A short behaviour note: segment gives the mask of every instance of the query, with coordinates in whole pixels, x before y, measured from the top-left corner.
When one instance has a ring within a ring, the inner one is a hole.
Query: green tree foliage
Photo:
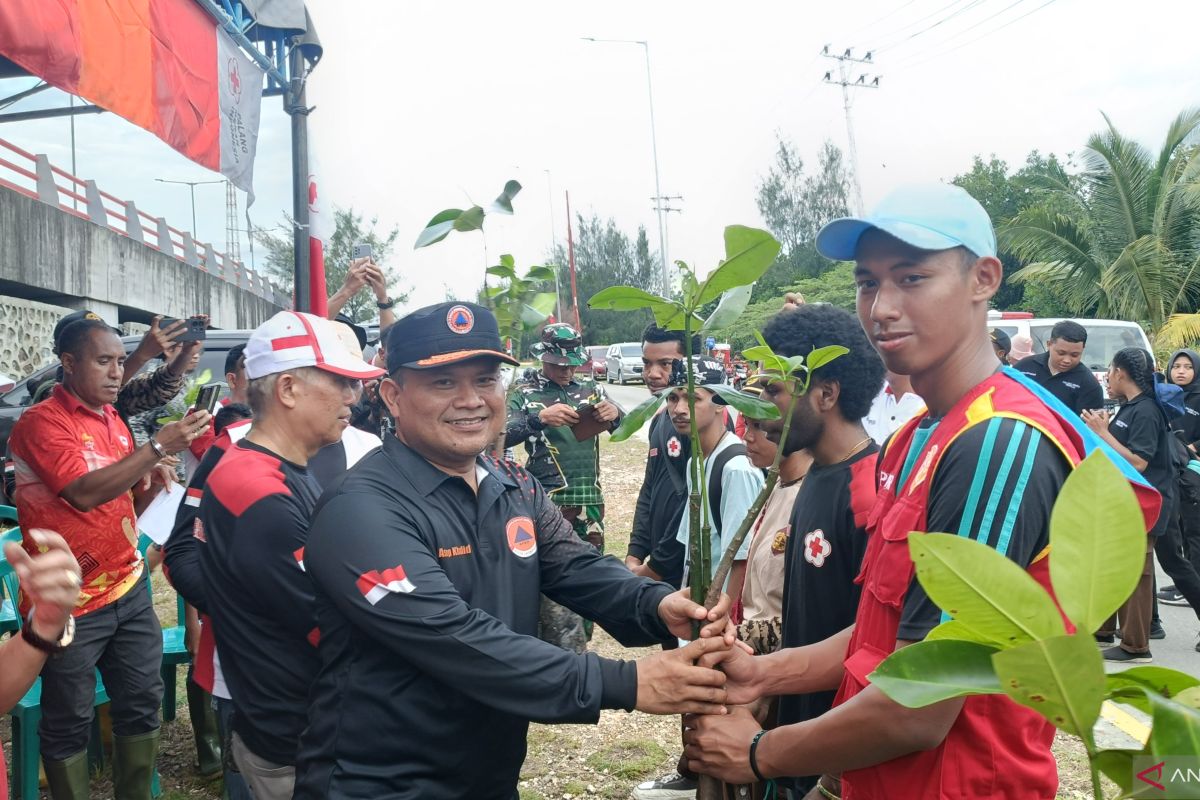
[[[1025,209],[1049,199],[1047,189],[1056,185],[1073,186],[1073,181],[1055,155],[1044,156],[1036,150],[1030,152],[1021,168],[1011,173],[1007,162],[993,155],[986,161],[977,154],[970,171],[955,177],[952,182],[969,192],[987,211],[997,229],[1001,228]],[[1002,247],[999,254],[1004,269],[1005,281],[993,301],[995,308],[1007,310],[1026,310],[1042,316],[1059,316],[1071,313],[1048,287],[1016,282],[1010,279],[1024,264],[1015,254]]]
[[[387,281],[391,297],[401,304],[407,299],[409,291],[396,289],[400,277],[388,264],[399,230],[395,227],[385,232],[377,231],[378,219],[373,217],[367,222],[362,214],[351,208],[334,207],[335,230],[329,241],[325,243],[325,267],[327,291],[332,295],[344,282],[348,272],[354,246],[363,243],[371,245],[376,263],[380,266]],[[290,291],[294,281],[293,220],[286,214],[284,221],[273,229],[258,228],[252,231],[253,240],[267,249],[264,270],[269,277]],[[374,296],[364,290],[347,303],[342,311],[355,321],[371,320],[378,315]]]
[[[778,136],[775,161],[759,184],[756,202],[767,227],[782,245],[780,256],[763,277],[756,283],[753,295],[755,301],[782,295],[784,289],[802,278],[816,276],[833,265],[817,253],[815,247],[815,236],[826,222],[848,214],[849,179],[842,151],[827,140],[818,154],[816,171],[806,175],[803,161],[792,142]]]
[[[653,317],[646,309],[625,313],[587,307],[586,300],[603,289],[616,285],[625,285],[649,291],[658,291],[661,287],[661,276],[657,252],[651,251],[645,229],[641,225],[633,243],[612,218],[603,221],[596,213],[587,219],[578,213],[575,223],[576,292],[580,303],[579,313],[583,339],[586,345],[603,345],[626,341],[640,341],[642,333]],[[571,304],[570,279],[566,246],[557,245],[547,263],[560,265],[559,278],[563,304],[563,321],[575,325],[575,314]]]
[[[1023,210],[999,230],[1004,247],[1029,264],[1015,276],[1019,281],[1037,277],[1049,281],[1075,314],[1089,313],[1141,322],[1157,332],[1173,312],[1192,312],[1200,295],[1200,148],[1193,138],[1200,126],[1200,108],[1181,112],[1170,125],[1157,154],[1119,132],[1106,115],[1107,128],[1091,136],[1083,153],[1083,169],[1078,185],[1055,180],[1045,182],[1045,200]]]
[[[777,293],[751,304],[736,322],[712,333],[719,341],[728,342],[736,353],[757,345],[756,332],[762,329],[768,319],[781,310],[783,295],[787,292],[798,292],[810,303],[828,303],[851,312],[855,311],[856,289],[853,276],[853,264],[849,262],[838,262],[829,270],[815,277],[805,278],[790,286],[781,288]]]

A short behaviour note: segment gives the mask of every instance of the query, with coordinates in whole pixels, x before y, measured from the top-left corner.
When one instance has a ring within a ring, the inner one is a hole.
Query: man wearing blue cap
[[[991,223],[984,209],[962,189],[947,184],[901,188],[884,199],[870,217],[830,222],[817,237],[818,250],[830,259],[855,261],[859,320],[889,371],[908,375],[929,408],[890,437],[879,459],[877,500],[868,522],[870,537],[861,572],[862,593],[854,626],[817,644],[753,658],[736,649],[701,662],[722,661],[731,702],[747,702],[762,696],[838,689],[834,708],[822,717],[764,732],[746,712],[736,711],[723,719],[697,718],[686,752],[694,769],[737,783],[777,776],[825,773],[812,798],[944,800],[989,797],[1055,798],[1058,768],[1050,749],[1055,729],[1041,716],[1000,695],[952,699],[921,709],[904,709],[871,685],[868,676],[892,650],[924,639],[943,617],[915,579],[907,541],[911,531],[948,531],[987,544],[1018,563],[1050,592],[1047,552],[1050,511],[1067,472],[1100,444],[1064,405],[997,359],[986,326],[987,305],[1003,280]],[[1126,472],[1139,496],[1149,528],[1158,514],[1159,498],[1131,469]]]
[[[482,455],[505,426],[505,393],[499,367],[518,363],[503,351],[494,315],[472,303],[452,302],[420,309],[397,321],[387,332],[387,370],[379,391],[396,423],[396,432],[322,495],[304,550],[304,564],[318,596],[321,670],[310,694],[309,725],[301,737],[295,800],[358,798],[516,800],[528,722],[596,722],[602,708],[635,708],[653,713],[723,713],[723,674],[693,664],[701,655],[731,646],[727,596],[710,613],[668,585],[631,574],[618,560],[605,557],[576,534],[538,482],[520,466]],[[630,662],[567,651],[536,638],[541,593],[600,624],[622,643],[646,645],[689,633],[692,620],[707,620],[699,642]]]

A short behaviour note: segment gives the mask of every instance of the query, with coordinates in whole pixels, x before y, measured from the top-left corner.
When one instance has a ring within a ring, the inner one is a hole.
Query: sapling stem
[[[768,497],[778,483],[783,450],[791,426],[793,409],[798,396],[795,392],[790,396],[777,450],[763,487],[750,507],[726,549],[718,565],[704,602],[705,608],[712,609],[719,600],[727,577],[732,567],[737,552],[761,511]]]

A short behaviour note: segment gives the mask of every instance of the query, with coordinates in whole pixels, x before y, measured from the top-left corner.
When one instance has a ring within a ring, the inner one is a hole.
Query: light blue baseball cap
[[[861,218],[849,217],[834,220],[824,225],[816,237],[816,246],[819,253],[833,260],[854,260],[860,237],[869,230],[879,229],[914,247],[926,250],[942,250],[963,246],[979,256],[996,256],[996,237],[988,214],[978,201],[960,187],[950,184],[919,184],[901,187],[888,194],[869,214]]]

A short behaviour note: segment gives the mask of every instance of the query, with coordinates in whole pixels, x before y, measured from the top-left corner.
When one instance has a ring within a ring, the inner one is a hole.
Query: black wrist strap
[[[756,760],[756,751],[760,741],[768,731],[764,729],[758,732],[754,737],[749,748],[749,764],[753,773],[759,782],[765,782],[768,780],[759,770]]]

